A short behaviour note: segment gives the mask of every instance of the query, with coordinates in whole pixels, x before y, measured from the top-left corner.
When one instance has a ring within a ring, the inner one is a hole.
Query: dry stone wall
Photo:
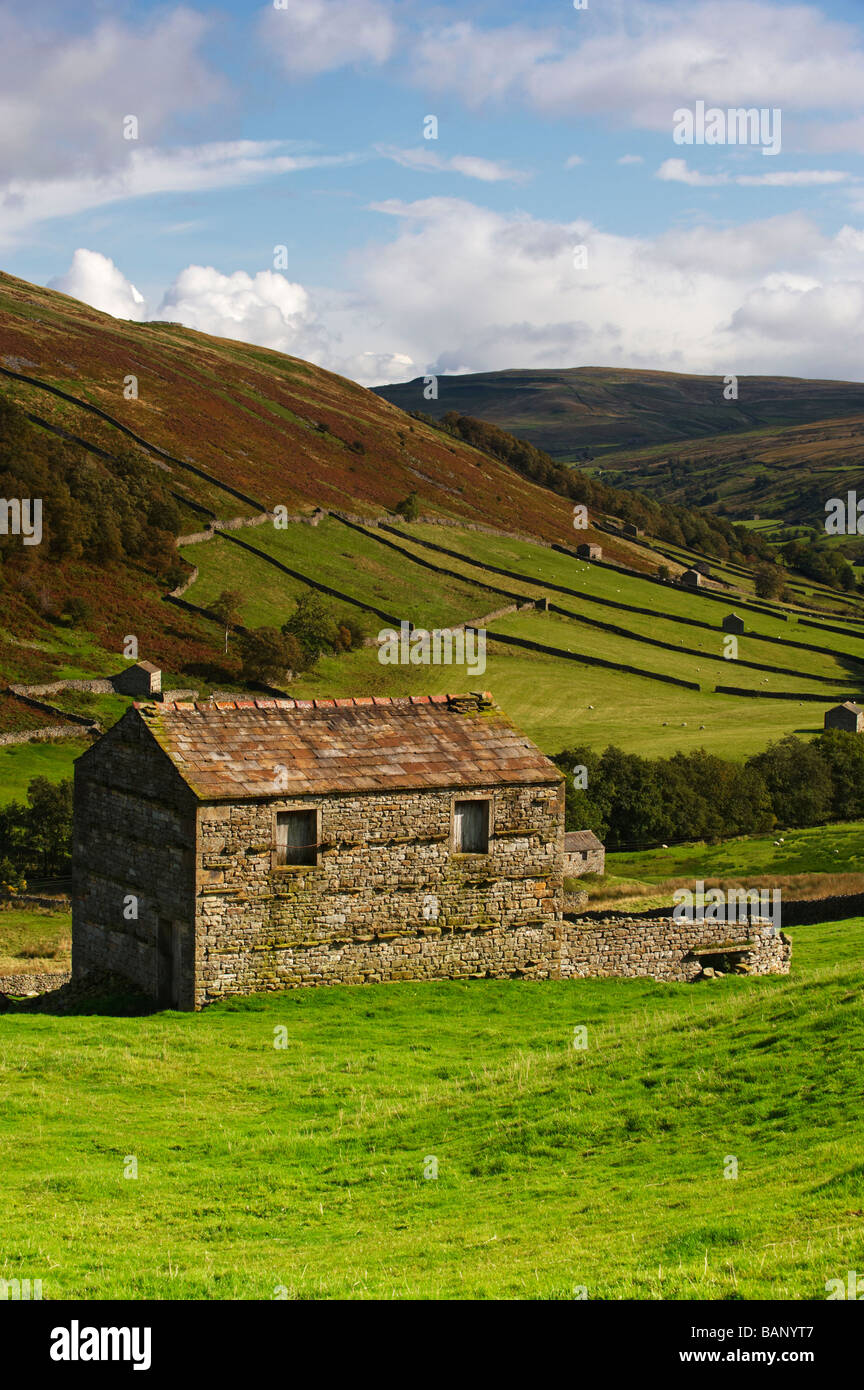
[[[724,923],[697,920],[690,922],[666,918],[654,919],[610,918],[600,921],[566,920],[563,928],[560,961],[560,978],[578,978],[646,976],[659,980],[688,982],[700,977],[705,965],[714,968],[716,957],[697,954],[715,949],[726,962],[720,969],[740,967],[751,974],[789,973],[792,942],[782,933],[768,935],[765,928],[771,925],[760,922]],[[752,943],[749,951],[739,952],[731,948]],[[729,957],[724,956],[723,946],[730,948]]]

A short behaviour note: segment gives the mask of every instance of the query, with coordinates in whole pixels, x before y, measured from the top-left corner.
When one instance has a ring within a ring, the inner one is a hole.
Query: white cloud
[[[616,162],[620,165],[629,165],[644,164],[644,158],[639,155],[628,154],[620,157]]]
[[[286,71],[298,76],[309,76],[359,64],[382,64],[390,57],[395,47],[397,32],[391,6],[380,0],[284,0],[280,9],[271,4],[262,16],[260,30],[263,40]]]
[[[65,274],[49,282],[52,287],[114,317],[125,319],[142,320],[147,316],[144,298],[130,281],[126,279],[111,259],[99,253],[83,248],[75,250],[70,268]]]
[[[425,90],[454,92],[471,105],[516,100],[547,114],[581,113],[593,117],[608,117],[643,128],[672,131],[672,110],[699,99],[720,107],[781,106],[785,120],[792,113],[813,113],[822,149],[832,148],[832,123],[824,121],[825,112],[839,112],[845,119],[836,126],[840,146],[861,148],[862,125],[849,118],[864,108],[864,52],[857,28],[830,18],[812,4],[776,5],[750,0],[656,3],[611,7],[609,13],[590,10],[574,25],[532,30],[520,23],[489,30],[466,21],[427,31],[416,46],[414,78]]]
[[[26,25],[8,10],[0,12],[0,182],[16,178],[32,181],[104,174],[126,164],[132,142],[123,138],[123,120],[128,115],[138,116],[140,141],[150,144],[159,139],[177,114],[204,108],[225,92],[224,80],[212,73],[198,53],[209,24],[202,15],[182,7],[163,13],[135,30],[110,18],[86,33],[54,33],[32,18]]]
[[[731,175],[727,173],[704,174],[690,168],[684,159],[670,158],[662,163],[655,176],[661,180],[679,182],[695,187],[711,187],[731,183],[741,186],[764,187],[811,187],[826,186],[853,181],[853,176],[845,171],[825,170],[774,171],[757,175]]]
[[[680,158],[668,158],[658,169],[656,177],[661,180],[679,182],[696,187],[715,186],[729,182],[728,174],[707,175],[689,168],[685,160]]]
[[[305,356],[320,352],[324,342],[323,334],[314,321],[308,292],[302,285],[290,281],[276,271],[261,271],[252,276],[242,270],[226,275],[209,266],[191,265],[180,273],[165,294],[155,317],[180,322],[189,327],[209,334],[270,347],[292,355]]]
[[[132,149],[124,167],[102,175],[59,177],[43,180],[12,179],[0,193],[3,218],[0,227],[0,245],[16,243],[32,225],[49,219],[71,215],[121,201],[167,192],[191,193],[238,186],[298,170],[352,162],[354,155],[312,156],[284,153],[284,142],[276,141],[215,142],[195,147],[168,149]]]
[[[806,187],[830,185],[850,181],[852,177],[848,172],[829,170],[802,170],[800,171],[779,171],[750,176],[746,175],[736,176],[735,183],[744,186]]]
[[[404,149],[379,144],[376,148],[378,153],[402,166],[416,171],[436,173],[453,172],[485,182],[498,182],[502,181],[523,182],[531,176],[522,171],[513,169],[504,163],[475,156],[461,155],[445,156],[427,147]]]
[[[570,169],[578,166],[584,164],[584,160],[582,156],[574,154],[568,157],[564,164],[565,169]]]
[[[799,212],[732,227],[694,226],[654,236],[616,236],[585,221],[561,222],[489,210],[459,199],[431,198],[411,203],[384,201],[377,209],[391,219],[392,235],[354,254],[352,290],[338,293],[301,285],[273,272],[223,274],[211,267],[192,266],[181,272],[165,295],[157,315],[214,334],[265,345],[302,357],[368,385],[425,374],[590,364],[716,374],[778,374],[861,378],[864,359],[864,229],[847,225],[832,238]],[[578,270],[573,255],[575,245],[587,247],[587,267]]]

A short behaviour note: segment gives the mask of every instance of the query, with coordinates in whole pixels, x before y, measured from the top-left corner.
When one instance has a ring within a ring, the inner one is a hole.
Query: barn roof
[[[200,800],[238,800],[259,797],[513,784],[553,784],[561,781],[560,771],[522,734],[516,730],[488,694],[463,696],[372,697],[307,701],[283,699],[136,704],[134,710]]]
[[[843,709],[855,713],[856,715],[862,713],[862,707],[855,703],[847,701],[833,708],[834,710]]]
[[[564,847],[565,853],[569,853],[588,850],[603,850],[603,845],[594,832],[587,830],[567,832],[564,838]]]

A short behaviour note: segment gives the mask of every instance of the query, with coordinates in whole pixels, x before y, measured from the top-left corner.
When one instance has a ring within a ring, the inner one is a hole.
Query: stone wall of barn
[[[605,867],[605,848],[590,849],[585,852],[579,851],[565,852],[564,861],[564,876],[570,878],[574,878],[589,873],[603,874]]]
[[[566,919],[563,927],[558,978],[580,978],[645,976],[659,980],[688,982],[697,979],[706,967],[729,973],[765,974],[789,972],[792,942],[782,933],[767,935],[761,922],[686,921],[669,918],[641,919],[611,918],[599,921]],[[747,952],[732,951],[725,957],[721,948],[752,944]]]
[[[176,934],[177,956],[174,962],[176,1005],[189,1008],[193,1005],[195,966],[194,907],[195,879],[195,803],[191,793],[141,722],[134,719],[131,711],[76,762],[74,787],[72,968],[76,980],[91,972],[112,972],[127,979],[154,998],[160,995],[160,921]]]
[[[453,977],[553,974],[562,924],[563,791],[559,786],[493,787],[462,792],[433,790],[202,805],[198,819],[198,949],[195,1006],[235,993],[317,984]],[[279,810],[317,809],[319,858],[316,866],[274,867],[275,816]],[[474,796],[490,798],[492,805],[489,854],[455,854],[452,848],[453,801]]]

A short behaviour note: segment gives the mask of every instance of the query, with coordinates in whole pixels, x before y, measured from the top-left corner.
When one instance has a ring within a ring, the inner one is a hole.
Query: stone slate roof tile
[[[224,801],[259,796],[298,796],[361,791],[504,785],[559,784],[561,772],[517,729],[485,693],[459,696],[385,697],[311,701],[253,700],[136,704],[134,710],[199,799]]]
[[[564,848],[566,853],[588,850],[603,850],[603,845],[594,832],[587,830],[567,832],[564,838]]]

